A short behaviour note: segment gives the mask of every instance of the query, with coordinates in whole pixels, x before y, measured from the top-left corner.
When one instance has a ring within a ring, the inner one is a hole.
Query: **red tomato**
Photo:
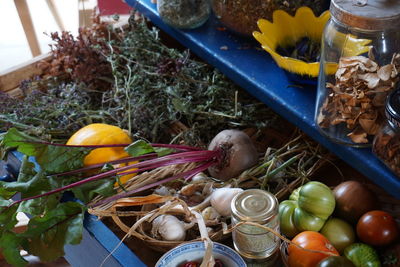
[[[292,242],[306,249],[322,251],[329,252],[333,255],[340,255],[337,251],[329,241],[328,239],[321,234],[317,232],[311,231],[304,231],[299,234],[293,238]],[[288,248],[288,262],[290,267],[314,267],[323,259],[330,256],[329,255],[321,253],[305,251],[292,244],[290,244]]]
[[[373,210],[375,211],[370,211],[364,214],[359,220],[356,227],[357,234],[360,240],[370,245],[377,246],[383,246],[387,245],[391,243],[397,239],[399,235],[399,229],[397,224],[393,217],[388,213],[384,211],[378,210]]]

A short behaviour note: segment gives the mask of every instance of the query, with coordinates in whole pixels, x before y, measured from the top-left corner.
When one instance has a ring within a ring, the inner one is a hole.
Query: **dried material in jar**
[[[257,21],[262,18],[272,21],[272,15],[275,10],[283,10],[294,16],[297,9],[303,6],[309,6],[318,17],[326,8],[327,0],[212,0],[212,7],[214,12],[224,25],[236,32],[243,35],[251,36],[253,31],[257,30]]]
[[[200,26],[208,19],[211,9],[210,4],[208,0],[157,0],[157,9],[162,20],[168,24],[173,27],[184,29],[192,29]]]
[[[394,88],[398,80],[398,73],[400,69],[400,54],[394,54],[391,63],[381,67],[373,59],[362,56],[344,57],[340,59],[338,69],[335,75],[336,84],[326,83],[329,92],[320,110],[317,121],[320,127],[325,128],[333,127],[340,124],[344,124],[351,132],[347,135],[355,143],[368,143],[367,135],[375,135],[384,120],[384,108],[386,97]]]
[[[399,135],[393,132],[382,132],[375,137],[373,148],[373,152],[398,176],[400,177],[400,140]]]

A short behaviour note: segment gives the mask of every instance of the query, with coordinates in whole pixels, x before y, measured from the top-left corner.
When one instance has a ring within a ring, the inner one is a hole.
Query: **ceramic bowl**
[[[193,242],[185,243],[174,248],[169,251],[162,256],[158,261],[154,267],[178,267],[183,264],[189,261],[196,261],[201,262],[205,252],[205,245],[203,241]],[[214,258],[222,261],[226,267],[245,267],[247,266],[245,262],[242,258],[236,251],[229,247],[225,245],[218,243],[214,242],[213,251]]]
[[[258,20],[258,25],[260,32],[254,31],[253,35],[262,46],[262,48],[270,54],[279,67],[280,67],[289,73],[314,79],[319,75],[319,62],[307,62],[294,58],[280,55],[277,51],[278,47],[283,47],[294,46],[300,40],[305,37],[317,43],[321,42],[324,28],[330,17],[329,11],[326,11],[317,18],[309,7],[300,7],[293,17],[284,11],[278,10],[273,13],[273,22],[263,19]],[[343,56],[350,55],[357,55],[368,52],[369,48],[368,44],[371,40],[353,38],[347,35],[342,38],[346,38],[347,44]],[[334,74],[337,69],[337,63],[327,63],[327,71],[329,75]]]

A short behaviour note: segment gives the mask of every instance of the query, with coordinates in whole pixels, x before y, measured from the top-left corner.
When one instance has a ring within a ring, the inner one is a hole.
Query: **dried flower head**
[[[45,75],[61,77],[67,80],[72,80],[78,82],[83,82],[93,90],[99,90],[101,91],[110,89],[111,85],[108,81],[112,79],[112,73],[111,68],[104,55],[108,53],[109,49],[106,45],[106,41],[116,37],[110,33],[107,23],[101,21],[99,15],[93,17],[93,25],[90,27],[84,27],[79,29],[77,37],[74,37],[71,33],[64,31],[61,34],[57,32],[51,33],[50,37],[56,43],[51,45],[52,56],[50,60],[40,62],[39,67],[43,69]]]

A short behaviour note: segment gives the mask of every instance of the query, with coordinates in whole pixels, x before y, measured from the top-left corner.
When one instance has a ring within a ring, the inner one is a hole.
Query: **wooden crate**
[[[28,61],[0,72],[0,90],[14,97],[20,97],[23,95],[21,90],[19,87],[21,81],[28,78],[33,76],[42,74],[42,70],[37,67],[37,63],[43,60],[49,59],[51,55],[48,53],[35,57]]]

